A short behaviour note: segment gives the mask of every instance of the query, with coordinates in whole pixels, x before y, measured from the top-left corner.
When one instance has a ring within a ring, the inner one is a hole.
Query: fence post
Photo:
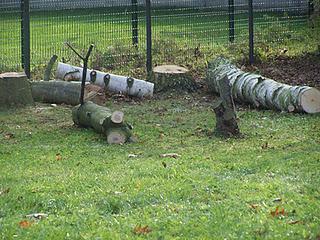
[[[30,9],[29,0],[21,0],[21,50],[22,62],[22,66],[28,78],[30,78]]]
[[[137,46],[138,44],[138,1],[136,0],[132,0],[131,3],[132,3],[131,7],[132,13],[132,42],[134,46]]]
[[[150,0],[146,0],[146,26],[147,40],[146,38],[147,44],[147,61],[146,65],[148,74],[150,74],[152,70],[152,34],[151,17],[151,2]]]
[[[309,0],[308,3],[308,14],[309,20],[314,12],[314,1],[313,0]]]
[[[249,63],[252,64],[254,63],[254,27],[253,4],[253,0],[248,0],[248,5],[249,11],[248,9],[249,15]]]
[[[235,21],[235,13],[234,0],[229,0],[229,40],[230,42],[234,42],[235,34],[234,19]]]

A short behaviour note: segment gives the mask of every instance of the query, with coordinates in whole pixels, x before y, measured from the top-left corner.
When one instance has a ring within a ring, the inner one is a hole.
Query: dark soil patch
[[[306,54],[306,55],[295,57],[280,56],[266,62],[258,63],[253,66],[249,66],[245,67],[245,71],[258,71],[262,75],[280,82],[286,83],[290,85],[306,85],[320,89],[320,54]]]

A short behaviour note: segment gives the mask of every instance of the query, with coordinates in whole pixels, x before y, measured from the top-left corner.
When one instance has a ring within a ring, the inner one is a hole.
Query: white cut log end
[[[182,67],[175,65],[162,65],[154,68],[153,70],[155,73],[170,74],[184,74],[189,72],[189,70],[183,67]]]
[[[124,114],[124,113],[120,111],[117,111],[113,112],[113,113],[111,117],[111,121],[114,123],[118,124],[123,122]]]
[[[107,137],[107,142],[110,144],[124,144],[126,142],[126,138],[125,134],[122,133],[117,131],[110,131],[110,132]]]
[[[319,113],[320,111],[320,91],[314,88],[310,88],[302,93],[300,101],[302,109],[307,113]]]

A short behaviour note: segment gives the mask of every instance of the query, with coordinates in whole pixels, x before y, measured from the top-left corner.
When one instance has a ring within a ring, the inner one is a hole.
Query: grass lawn
[[[300,239],[319,239],[320,229],[320,115],[306,115],[239,109],[240,127],[244,137],[240,139],[222,139],[210,136],[216,119],[210,109],[211,97],[195,95],[184,96],[139,102],[108,102],[108,107],[125,111],[127,121],[133,124],[135,133],[140,140],[136,143],[114,146],[107,145],[104,139],[90,130],[73,127],[69,107],[64,106],[52,107],[48,105],[39,105],[25,109],[0,112],[0,238],[5,239]],[[41,220],[32,220],[24,216],[33,213],[47,213],[48,217]],[[180,158],[159,158],[162,153],[178,153]],[[129,154],[136,154],[136,158],[129,158]]]

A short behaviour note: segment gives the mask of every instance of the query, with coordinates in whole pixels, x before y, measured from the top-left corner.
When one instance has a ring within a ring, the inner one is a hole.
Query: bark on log
[[[33,99],[38,102],[51,103],[62,104],[62,103],[70,105],[76,105],[80,103],[79,98],[80,100],[81,82],[70,82],[51,80],[53,81],[35,81],[31,83],[32,93]],[[85,92],[84,99],[87,101],[91,101],[96,103],[100,105],[104,105],[105,101],[105,96],[104,89],[98,86],[88,83],[85,87]]]
[[[11,73],[6,73],[0,74],[0,108],[5,108],[21,106],[28,105],[33,105],[33,99],[31,93],[31,88],[26,75],[24,73],[20,73],[10,72]]]
[[[53,66],[56,61],[58,57],[57,55],[53,55],[47,65],[45,70],[44,77],[44,81],[49,81],[50,79],[51,73]]]
[[[209,63],[207,75],[207,81],[209,89],[215,92],[218,92],[218,86],[217,81],[220,75],[226,74],[231,83],[233,99],[237,101],[249,103],[256,107],[260,107],[270,109],[274,109],[289,112],[297,112],[316,113],[320,112],[320,91],[315,88],[304,86],[292,86],[280,83],[257,74],[244,72],[230,63],[228,60],[221,58],[217,58],[217,59]]]
[[[217,87],[220,95],[219,99],[215,102],[213,107],[216,117],[216,127],[215,132],[217,135],[221,135],[225,137],[231,137],[240,135],[239,126],[238,128],[236,113],[234,104],[232,96],[230,83],[228,77],[225,75],[222,76],[220,75],[217,80]]]
[[[72,113],[73,120],[75,124],[84,127],[89,127],[94,129],[98,133],[100,133],[107,137],[107,142],[110,144],[122,144],[131,140],[131,131],[132,127],[123,121],[123,113],[118,111],[113,112],[109,109],[95,104],[89,101],[83,104],[84,105],[79,105],[73,108]]]
[[[159,92],[173,89],[180,90],[194,91],[197,89],[194,81],[188,69],[179,66],[173,65],[160,65],[162,66],[158,66],[153,69],[153,73],[151,77],[151,81],[155,84],[155,91]]]
[[[140,98],[147,97],[153,97],[153,92],[154,84],[146,81],[124,76],[117,75],[105,73],[100,71],[92,70],[88,69],[86,79],[87,82],[91,82],[102,87],[111,92],[119,93],[119,92],[127,94],[131,96],[140,97]],[[63,63],[58,63],[56,74],[56,78],[66,81],[80,81],[82,77],[82,68]]]

